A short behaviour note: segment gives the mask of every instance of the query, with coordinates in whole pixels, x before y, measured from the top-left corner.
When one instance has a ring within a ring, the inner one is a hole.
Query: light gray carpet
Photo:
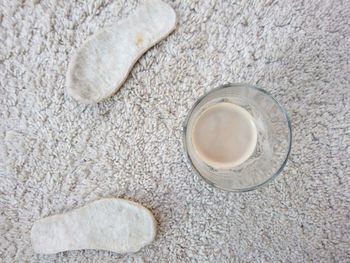
[[[108,262],[112,261],[139,262],[347,262],[350,256],[350,98],[350,1],[223,1],[178,1],[170,2],[178,14],[178,27],[172,35],[145,54],[135,66],[125,84],[114,97],[95,106],[85,106],[76,102],[65,94],[65,75],[70,57],[86,38],[97,30],[126,16],[136,7],[137,1],[27,1],[2,0],[0,4],[1,39],[0,58],[1,85],[0,168],[0,262]],[[257,191],[243,194],[233,194],[211,188],[190,170],[184,157],[181,139],[181,126],[187,112],[195,100],[205,92],[223,83],[237,81],[255,84],[269,91],[283,104],[290,114],[294,134],[293,149],[286,169],[275,181]],[[47,256],[33,254],[29,233],[33,222],[42,217],[66,211],[100,198],[110,196],[127,198],[139,202],[152,210],[160,224],[156,241],[136,254],[124,255],[101,251],[78,251]]]

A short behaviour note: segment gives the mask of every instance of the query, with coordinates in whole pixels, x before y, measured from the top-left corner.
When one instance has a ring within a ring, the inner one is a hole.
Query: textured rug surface
[[[65,75],[70,58],[87,37],[102,28],[127,16],[138,5],[137,1],[52,1],[48,0],[24,1],[2,0],[0,4],[0,34],[1,38],[0,59],[0,258],[0,262],[145,262],[347,262],[350,257],[350,55],[350,1],[177,1],[169,2],[178,15],[178,25],[174,33],[146,53],[134,67],[124,86],[111,98],[97,105],[85,106],[68,97],[65,91]],[[286,168],[277,179],[259,190],[243,194],[233,194],[211,188],[191,171],[183,154],[181,126],[189,109],[198,97],[213,88],[228,82],[246,82],[258,85],[272,93],[288,110],[293,126],[293,148]],[[159,229],[155,242],[134,254],[122,255],[104,251],[78,251],[47,255],[34,254],[30,242],[30,230],[34,220],[66,211],[102,197],[122,197],[139,202],[151,210],[158,221]]]

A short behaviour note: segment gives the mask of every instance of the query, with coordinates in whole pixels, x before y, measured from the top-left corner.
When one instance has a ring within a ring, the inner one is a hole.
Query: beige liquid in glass
[[[241,107],[235,104],[226,102],[220,102],[209,107],[200,114],[194,125],[192,132],[192,140],[194,148],[199,157],[206,163],[212,167],[218,169],[229,169],[238,166],[248,159],[252,154],[254,152],[257,141],[257,131],[252,117],[248,111]]]

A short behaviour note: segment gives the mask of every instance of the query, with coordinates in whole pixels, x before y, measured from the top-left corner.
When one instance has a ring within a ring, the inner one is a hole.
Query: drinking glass
[[[194,171],[202,177],[205,181],[214,186],[221,189],[234,192],[243,192],[253,190],[265,184],[273,179],[280,174],[286,164],[291,148],[292,137],[291,124],[287,113],[277,100],[273,98],[271,94],[264,90],[249,84],[236,83],[223,85],[210,91],[198,99],[190,111],[183,125],[183,142],[187,158]],[[257,143],[253,154],[245,161],[239,165],[231,168],[219,169],[212,167],[203,161],[197,153],[193,144],[192,135],[193,129],[196,121],[203,111],[212,106],[221,102],[226,102],[235,104],[242,107],[248,111],[253,118],[257,133]]]

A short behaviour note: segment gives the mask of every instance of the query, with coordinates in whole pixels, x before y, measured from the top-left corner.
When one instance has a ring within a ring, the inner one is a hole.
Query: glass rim
[[[286,165],[291,151],[292,145],[292,127],[290,119],[287,112],[281,104],[273,97],[271,93],[263,89],[253,85],[245,83],[229,83],[223,84],[207,92],[206,92],[197,99],[188,113],[183,123],[182,130],[182,139],[186,157],[195,173],[201,177],[205,182],[214,187],[224,191],[240,193],[252,191],[265,185],[276,178],[282,171]],[[272,99],[276,103],[282,114],[287,124],[288,128],[288,133],[289,137],[288,144],[288,149],[279,168],[269,177],[261,183],[250,187],[235,189],[231,189],[222,187],[212,182],[206,178],[198,171],[189,155],[187,147],[186,142],[188,123],[189,120],[197,106],[209,95],[219,90],[241,86],[242,86],[246,88],[258,91],[266,95]]]

